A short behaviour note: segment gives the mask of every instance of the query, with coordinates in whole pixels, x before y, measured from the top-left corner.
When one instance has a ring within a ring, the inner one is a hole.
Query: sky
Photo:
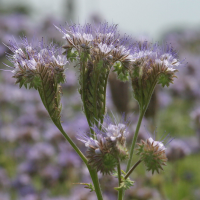
[[[101,14],[107,21],[116,23],[126,32],[136,34],[146,34],[156,39],[161,34],[170,29],[178,29],[179,27],[196,28],[200,27],[200,1],[196,0],[132,0],[82,0],[80,1],[76,0],[80,3],[79,10],[79,15],[84,17],[80,17],[81,22],[84,23],[85,19],[85,16],[92,12]]]
[[[55,17],[59,19],[63,18],[65,14],[63,8],[65,8],[68,1],[74,2],[74,16],[72,16],[72,21],[78,22],[82,24],[91,20],[91,15],[98,15],[100,18],[112,23],[120,24],[119,25],[120,30],[129,34],[135,35],[146,35],[153,39],[153,40],[157,40],[163,33],[171,29],[188,28],[198,29],[200,26],[200,0],[55,0],[0,0],[8,5],[15,4],[26,4],[35,10],[34,11],[33,18],[39,21],[40,17],[49,16]]]

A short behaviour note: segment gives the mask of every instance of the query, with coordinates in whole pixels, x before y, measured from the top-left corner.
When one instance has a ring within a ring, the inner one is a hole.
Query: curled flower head
[[[39,83],[41,66],[45,67],[48,72],[52,74],[58,83],[63,82],[64,80],[64,66],[66,65],[67,61],[65,57],[61,54],[61,50],[59,50],[52,42],[51,44],[47,46],[43,41],[43,40],[39,42],[35,41],[33,44],[28,42],[27,38],[25,37],[24,37],[19,44],[15,41],[10,41],[9,45],[6,46],[14,53],[12,54],[8,54],[7,56],[10,61],[14,64],[14,68],[11,72],[15,75],[12,76],[17,79],[15,83],[20,83],[20,87],[23,85],[27,87],[27,84],[29,84],[29,87],[34,87],[37,89]]]
[[[170,83],[173,83],[174,78],[176,77],[175,74],[178,70],[177,69],[181,64],[177,57],[176,53],[171,46],[167,45],[161,48],[158,44],[151,44],[147,42],[142,43],[138,43],[135,47],[132,53],[132,64],[129,71],[131,77],[133,90],[134,90],[134,96],[139,103],[141,107],[148,103],[156,84],[160,84],[164,87],[165,86],[169,86]]]
[[[134,64],[145,61],[148,62],[146,61],[152,60],[156,58],[158,54],[158,45],[156,44],[151,44],[146,41],[142,42],[140,42],[136,44],[132,52],[132,60]]]
[[[64,34],[64,38],[67,44],[63,46],[68,59],[73,60],[77,60],[80,71],[80,75],[79,79],[80,87],[79,92],[80,92],[84,107],[84,111],[87,117],[90,126],[92,126],[96,123],[95,119],[102,121],[106,111],[106,107],[105,103],[107,82],[109,73],[113,65],[118,65],[115,69],[119,74],[123,74],[122,79],[127,79],[128,72],[127,67],[131,61],[130,53],[132,49],[132,43],[130,38],[125,35],[121,37],[119,33],[115,24],[109,25],[106,23],[102,23],[97,25],[86,24],[82,26],[78,24],[68,25],[67,29],[61,27],[61,28],[56,27],[60,32]]]
[[[132,70],[136,70],[133,68],[136,66],[140,66],[138,67],[143,68],[143,73],[144,79],[148,79],[148,76],[152,76],[156,77],[156,75],[159,79],[159,75],[163,74],[167,74],[167,72],[169,72],[173,73],[173,77],[170,78],[175,78],[174,73],[177,72],[177,67],[181,66],[182,62],[178,61],[177,54],[170,45],[162,46],[161,47],[157,44],[151,44],[147,42],[143,42],[145,43],[138,43],[138,44],[134,49],[132,56],[133,65]],[[169,78],[168,83],[163,84],[163,86],[167,85],[168,86],[173,81]]]
[[[78,139],[83,142],[87,148],[86,156],[90,165],[95,168],[99,171],[104,174],[111,174],[114,170],[120,160],[125,160],[128,156],[128,155],[126,147],[126,137],[128,133],[127,128],[127,122],[123,123],[123,122],[117,124],[111,123],[110,124],[110,119],[108,116],[105,120],[106,124],[102,125],[102,129],[100,129],[96,126],[92,129],[94,130],[96,134],[96,138],[94,140],[92,137],[84,136]]]
[[[127,137],[129,133],[128,130],[128,126],[130,122],[129,120],[124,120],[124,116],[123,115],[121,119],[118,123],[114,117],[113,115],[114,120],[108,115],[107,114],[104,118],[104,124],[101,124],[101,129],[97,128],[99,127],[94,127],[94,129],[95,133],[103,135],[107,138],[107,140],[111,141],[117,145],[121,145],[125,147],[126,145],[126,137]]]
[[[69,55],[70,50],[73,49],[78,52],[78,55],[81,55],[82,52],[86,52],[90,54],[90,60],[97,61],[103,59],[109,61],[112,56],[112,64],[117,61],[125,61],[123,60],[129,61],[129,56],[132,45],[130,45],[131,39],[127,36],[121,37],[117,29],[117,25],[114,24],[110,26],[106,23],[102,23],[97,26],[93,26],[90,24],[86,24],[82,26],[79,24],[68,25],[68,28],[66,29],[62,27],[60,28],[56,27],[60,32],[64,34],[64,39],[68,42],[63,47]]]
[[[153,140],[151,137],[145,141],[141,140],[141,141],[138,145],[137,153],[140,157],[141,160],[144,161],[145,166],[146,166],[148,171],[152,171],[152,175],[156,170],[159,173],[160,168],[161,169],[163,170],[163,165],[166,165],[167,158],[166,155],[166,148],[162,142],[161,141],[157,141]]]
[[[43,40],[39,42],[34,40],[33,43],[29,43],[26,37],[24,37],[19,44],[14,41],[10,41],[10,43],[7,47],[13,52],[13,55],[8,55],[8,59],[14,64],[14,69],[12,70],[13,76],[16,80],[16,83],[19,83],[20,87],[25,86],[25,87],[34,88],[38,91],[44,105],[55,124],[60,125],[60,119],[61,107],[60,100],[61,88],[60,83],[64,82],[65,78],[64,71],[64,67],[68,61],[62,54],[60,49],[58,48],[52,43],[46,46]]]
[[[84,138],[79,138],[79,140],[83,142],[87,148],[86,155],[86,156],[88,160],[88,164],[90,165],[98,171],[99,171],[103,174],[109,174],[113,173],[114,170],[117,165],[118,161],[117,157],[114,156],[112,152],[112,147],[110,143],[106,140],[106,138],[99,134],[98,136],[97,134],[97,139],[94,139],[90,137],[84,136]]]

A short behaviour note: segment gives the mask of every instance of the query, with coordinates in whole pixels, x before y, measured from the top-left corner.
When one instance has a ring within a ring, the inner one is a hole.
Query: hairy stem
[[[145,113],[146,109],[142,110],[140,110],[140,113],[136,129],[133,140],[132,139],[132,143],[130,151],[130,155],[127,166],[126,171],[127,172],[129,171],[131,164],[133,156],[133,154],[134,150],[138,135],[142,120]]]
[[[84,162],[86,165],[89,171],[90,175],[92,179],[95,190],[98,200],[103,200],[102,194],[101,191],[99,184],[99,182],[96,170],[91,168],[88,164],[87,159],[82,153],[78,147],[74,144],[70,137],[66,134],[61,125],[59,126],[55,124],[59,130],[60,130],[63,135],[74,149],[78,154]]]
[[[88,164],[87,166],[90,173],[90,175],[92,179],[95,190],[97,197],[98,200],[103,200],[103,198],[99,182],[98,175],[96,170],[91,168]]]
[[[62,125],[58,126],[55,124],[59,130],[60,130],[62,134],[67,140],[70,144],[80,157],[87,166],[87,159],[76,145],[71,139],[65,132],[62,127]]]
[[[157,79],[152,86],[148,95],[148,97],[145,103],[146,104],[138,104],[140,105],[139,108],[140,112],[138,122],[137,124],[135,133],[133,138],[131,147],[130,152],[130,158],[129,158],[126,170],[126,172],[128,172],[130,168],[132,160],[133,154],[133,153],[137,139],[138,135],[142,120],[147,109],[153,93],[155,87],[157,83]]]
[[[120,188],[121,180],[121,167],[119,162],[117,166],[118,176],[118,184]],[[118,192],[118,200],[122,200],[123,198],[123,191],[121,188]]]
[[[135,164],[127,173],[124,178],[125,179],[127,179],[134,170],[142,161],[143,160],[140,160],[136,163]]]

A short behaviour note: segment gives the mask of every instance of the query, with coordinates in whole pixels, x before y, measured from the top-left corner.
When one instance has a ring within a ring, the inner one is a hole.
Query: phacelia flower
[[[128,133],[127,128],[127,124],[121,123],[115,124],[110,124],[102,125],[102,129],[100,129],[96,126],[92,129],[94,130],[96,134],[96,138],[94,140],[92,137],[84,136],[78,139],[83,142],[87,148],[86,155],[86,156],[88,160],[88,164],[99,171],[104,174],[112,174],[115,169],[115,168],[120,160],[124,160],[128,157],[128,153],[126,147],[126,137]],[[106,123],[110,120],[107,118]]]
[[[61,52],[53,43],[48,46],[44,44],[43,40],[39,42],[35,41],[33,44],[28,42],[27,38],[25,36],[19,44],[15,41],[10,41],[10,44],[6,46],[14,53],[6,55],[10,61],[14,64],[14,68],[11,72],[14,74],[13,77],[16,78],[16,83],[20,83],[20,88],[23,84],[26,88],[29,83],[29,88],[33,87],[37,89],[40,84],[41,73],[41,69],[52,75],[52,79],[56,79],[57,83],[63,82],[65,77],[64,76],[64,67],[68,61],[67,62],[66,57],[61,54]]]
[[[83,142],[84,142],[86,147],[87,147],[86,156],[88,160],[88,164],[90,165],[98,171],[99,171],[103,174],[111,174],[114,170],[117,165],[118,161],[117,157],[114,156],[112,152],[112,147],[106,139],[106,138],[98,134],[97,139],[94,139],[90,137],[85,136],[84,138],[78,139]]]
[[[41,98],[44,105],[55,124],[60,125],[60,114],[61,110],[60,97],[61,90],[60,83],[64,82],[65,78],[64,71],[64,67],[68,61],[67,61],[66,57],[62,55],[61,49],[57,48],[52,42],[49,46],[44,44],[43,40],[39,42],[35,41],[33,44],[28,42],[26,37],[22,39],[20,44],[14,41],[10,41],[10,43],[7,47],[13,52],[13,55],[8,54],[7,56],[10,61],[14,64],[14,68],[11,72],[13,73],[13,78],[15,78],[17,83],[19,83],[20,87],[25,86],[25,87],[34,88],[39,92]]]
[[[151,137],[145,141],[141,140],[141,141],[138,145],[137,153],[140,157],[140,158],[144,163],[147,168],[148,171],[152,171],[152,175],[156,170],[159,173],[160,168],[162,171],[163,169],[162,165],[166,165],[167,158],[166,155],[166,148],[162,142],[153,140]]]
[[[156,85],[156,84],[160,84],[164,87],[165,86],[169,86],[170,83],[173,83],[174,78],[176,77],[175,74],[178,70],[177,69],[182,63],[178,59],[176,53],[171,46],[167,45],[165,47],[161,47],[157,44],[151,44],[147,42],[138,43],[135,47],[131,54],[132,58],[132,64],[129,69],[129,73],[131,77],[133,90],[134,90],[134,97],[139,103],[141,107],[144,107],[149,101]]]
[[[120,69],[116,68],[115,70],[122,74],[127,78],[127,68],[131,61],[130,53],[133,47],[133,45],[130,38],[125,35],[121,37],[117,29],[117,25],[112,24],[110,27],[107,23],[101,23],[100,25],[94,26],[90,24],[86,24],[82,26],[78,24],[69,25],[67,29],[61,27],[61,28],[56,27],[60,32],[64,34],[64,38],[67,44],[63,46],[68,59],[73,60],[77,60],[80,67],[80,75],[79,79],[80,87],[79,92],[80,92],[84,107],[84,112],[87,116],[88,122],[92,127],[96,122],[96,120],[101,120],[101,123],[106,111],[106,106],[105,102],[106,94],[106,89],[108,77],[111,67],[116,63],[121,65]]]

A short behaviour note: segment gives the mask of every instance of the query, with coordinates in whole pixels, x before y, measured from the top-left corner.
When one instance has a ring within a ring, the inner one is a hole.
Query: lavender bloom
[[[146,41],[144,42],[137,43],[137,44],[134,49],[131,56],[132,56],[132,61],[133,63],[142,62],[144,60],[154,60],[158,55],[158,45],[156,44],[150,44]]]
[[[68,26],[68,29],[60,28],[56,27],[60,32],[64,34],[64,38],[68,43],[62,47],[66,50],[67,58],[71,60],[78,60],[80,68],[80,74],[79,81],[80,87],[79,91],[81,95],[82,100],[84,104],[84,111],[87,117],[88,123],[92,126],[96,123],[95,119],[103,121],[106,109],[105,101],[106,97],[106,92],[107,82],[108,76],[112,66],[116,64],[117,65],[116,70],[118,74],[125,73],[127,66],[131,63],[131,58],[130,53],[133,47],[133,45],[130,38],[125,35],[121,37],[117,29],[117,25],[112,25],[110,26],[106,23],[102,23],[97,26],[93,26],[89,24],[81,25],[75,25]]]
[[[176,67],[178,67],[182,65],[182,61],[179,61],[177,57],[177,53],[175,52],[171,46],[167,45],[167,46],[162,48],[159,53],[159,55],[155,60],[155,62],[166,67],[167,67],[167,71],[176,71]]]
[[[112,62],[111,66],[114,62],[119,61],[130,60],[129,56],[132,45],[129,44],[131,40],[128,36],[126,36],[120,37],[120,35],[117,30],[117,25],[114,25],[114,24],[110,26],[109,27],[107,23],[103,23],[98,26],[94,27],[92,25],[88,24],[82,25],[84,26],[73,24],[75,25],[68,26],[68,30],[62,27],[60,28],[56,27],[60,32],[64,34],[63,38],[67,41],[67,44],[62,47],[66,49],[67,52],[70,48],[73,48],[78,51],[79,55],[80,55],[82,51],[84,51],[88,50],[91,56],[92,61],[93,60],[97,60],[104,59],[108,61],[112,58]]]
[[[10,41],[10,43],[7,47],[13,52],[13,55],[7,54],[7,58],[14,64],[14,68],[11,72],[15,75],[13,77],[17,79],[16,83],[20,83],[20,86],[25,85],[27,88],[27,83],[30,83],[30,87],[34,87],[37,89],[39,86],[39,80],[41,72],[41,67],[46,67],[49,72],[53,74],[51,75],[56,77],[55,78],[58,83],[63,82],[64,78],[64,67],[67,63],[66,57],[61,54],[61,50],[59,50],[52,42],[49,46],[45,45],[44,41],[43,40],[39,42],[37,41],[33,41],[33,44],[28,42],[27,38],[25,37],[20,41],[22,41],[20,45],[15,41]]]
[[[143,62],[149,65],[146,66],[150,67],[154,64],[158,64],[167,68],[168,68],[167,71],[174,71],[176,70],[172,67],[176,67],[181,66],[182,62],[179,61],[177,57],[177,54],[170,45],[162,46],[161,47],[157,44],[151,44],[146,41],[142,43],[138,43],[135,47],[133,52],[132,53],[132,62],[135,64],[139,62]]]
[[[170,82],[172,84],[175,77],[175,73],[179,70],[175,69],[183,63],[178,60],[176,53],[171,46],[167,45],[161,48],[158,44],[151,44],[147,42],[139,43],[138,44],[135,48],[132,54],[133,59],[132,64],[129,69],[129,73],[131,77],[133,90],[134,90],[134,95],[135,99],[139,102],[141,109],[145,105],[147,105],[155,88],[156,84],[160,84],[164,87],[165,86],[169,86]]]
[[[111,174],[114,170],[117,165],[118,160],[116,158],[112,153],[112,145],[101,135],[97,135],[97,139],[94,139],[90,137],[85,136],[85,137],[78,139],[83,142],[87,148],[86,156],[88,160],[88,164],[90,165],[98,171],[99,171],[103,174]]]
[[[106,130],[107,131],[106,134],[112,141],[119,140],[123,137],[127,135],[126,126],[124,124],[120,124],[114,125],[110,124]]]
[[[116,166],[119,161],[119,160],[123,160],[127,158],[126,139],[126,137],[128,133],[127,128],[127,124],[117,123],[113,124],[113,121],[111,124],[111,119],[107,116],[105,119],[106,124],[102,125],[102,129],[99,129],[97,126],[93,127],[93,131],[94,130],[96,134],[96,138],[95,139],[91,137],[86,136],[86,135],[79,138],[79,140],[83,142],[87,148],[87,151],[86,156],[88,159],[88,163],[99,171],[104,174],[108,174],[112,173]]]

